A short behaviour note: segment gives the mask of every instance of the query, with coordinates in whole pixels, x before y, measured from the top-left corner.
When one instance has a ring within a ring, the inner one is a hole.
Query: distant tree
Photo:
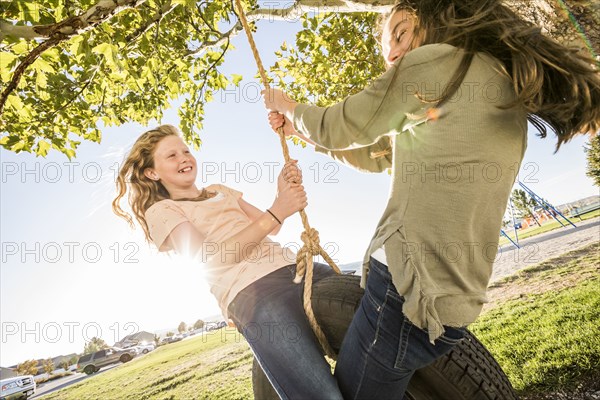
[[[203,320],[200,319],[196,321],[193,326],[194,329],[202,329],[204,327],[205,323]]]
[[[16,366],[16,370],[17,374],[22,375],[37,375],[38,373],[38,361],[36,360],[28,360]]]
[[[179,325],[178,328],[177,327],[179,333],[185,332],[187,326],[185,322],[182,321]]]
[[[43,362],[43,366],[44,372],[46,372],[50,376],[55,369],[55,366],[53,361],[50,357]]]
[[[170,337],[174,336],[174,332],[170,331],[166,333],[166,337]]]
[[[534,212],[534,208],[538,205],[537,201],[529,196],[524,190],[519,189],[515,189],[512,194],[511,198],[513,202],[514,206],[522,212],[524,216],[531,216],[535,221],[537,225],[541,227],[541,225],[536,217]]]
[[[77,362],[79,358],[79,356],[77,355],[75,355],[69,359],[69,365],[73,365],[77,364]]]
[[[156,334],[154,334],[154,342],[156,346],[158,346],[160,342],[160,335]]]
[[[109,348],[108,344],[102,339],[97,337],[93,337],[89,342],[85,344],[84,350],[83,354],[88,354],[93,353],[99,350]]]
[[[70,360],[64,360],[60,363],[60,367],[66,371],[68,370],[71,364]]]
[[[588,162],[586,175],[591,178],[596,186],[600,186],[600,135],[595,135],[590,141],[584,148],[587,155],[587,162]]]

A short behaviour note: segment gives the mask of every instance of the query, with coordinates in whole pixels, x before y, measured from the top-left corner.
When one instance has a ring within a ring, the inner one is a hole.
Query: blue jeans
[[[325,359],[321,347],[310,326],[303,308],[303,289],[304,283],[296,284],[292,282],[296,271],[295,264],[282,268],[258,280],[240,292],[229,306],[230,317],[246,339],[265,374],[281,399],[307,399],[311,400],[322,399],[342,399],[337,383],[331,372],[331,368]],[[328,265],[314,263],[313,283],[335,273]]]
[[[343,341],[336,367],[335,373],[341,392],[346,400],[361,399],[403,399],[409,382],[415,370],[423,368],[451,350],[464,335],[464,328],[445,327],[445,334],[437,339],[434,345],[430,343],[428,333],[412,324],[402,313],[403,297],[399,295],[394,286],[387,266],[371,258],[365,293]]]

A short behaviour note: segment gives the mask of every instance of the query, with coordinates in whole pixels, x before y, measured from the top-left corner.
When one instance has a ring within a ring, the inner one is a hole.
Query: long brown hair
[[[159,142],[167,136],[181,136],[177,128],[171,125],[161,125],[142,134],[135,142],[121,167],[116,181],[117,195],[112,204],[113,212],[127,221],[132,228],[134,224],[131,215],[123,210],[119,203],[129,189],[128,201],[135,218],[139,223],[143,230],[147,241],[152,241],[144,213],[156,202],[170,198],[169,193],[160,181],[154,181],[143,175],[146,168],[154,168],[154,152]],[[204,200],[214,196],[214,193],[203,190],[198,198],[181,200]]]
[[[397,10],[405,10],[416,16],[415,36],[422,34],[423,40],[420,44],[446,43],[464,49],[466,53],[446,88],[435,102],[440,105],[452,97],[461,84],[476,52],[484,52],[502,61],[506,74],[512,79],[517,99],[506,107],[518,105],[524,107],[528,114],[528,120],[538,129],[540,137],[546,137],[548,125],[557,136],[556,150],[576,135],[585,133],[596,134],[600,128],[600,81],[599,62],[575,49],[569,48],[542,34],[540,29],[517,15],[498,0],[402,0],[393,7],[391,12],[383,17],[384,21]]]

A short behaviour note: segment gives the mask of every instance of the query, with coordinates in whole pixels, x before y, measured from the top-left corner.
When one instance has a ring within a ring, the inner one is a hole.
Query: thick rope
[[[299,211],[305,231],[302,233],[301,238],[304,244],[302,248],[298,251],[296,262],[297,266],[296,271],[295,283],[301,283],[303,275],[305,279],[303,300],[305,312],[312,328],[324,351],[330,357],[335,357],[335,353],[329,344],[315,317],[312,307],[311,301],[313,272],[313,256],[321,255],[325,261],[329,264],[336,273],[341,273],[338,267],[331,258],[320,245],[319,234],[315,229],[310,227],[307,216],[304,210]],[[267,90],[270,89],[266,71],[263,65],[254,39],[243,9],[240,0],[235,0],[236,7],[239,15],[239,19],[245,31],[264,86]],[[283,127],[279,127],[278,132],[285,162],[290,162],[289,150],[285,138]]]

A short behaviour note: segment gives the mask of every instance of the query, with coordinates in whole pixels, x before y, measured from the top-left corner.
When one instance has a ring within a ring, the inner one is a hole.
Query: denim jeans
[[[445,333],[431,345],[426,331],[415,326],[402,314],[403,297],[399,295],[394,286],[387,266],[371,258],[365,293],[343,341],[336,367],[335,373],[341,392],[346,400],[357,399],[403,399],[409,382],[415,370],[423,368],[451,350],[464,335],[464,328],[445,327]]]
[[[304,283],[296,284],[292,282],[296,271],[295,264],[282,268],[258,280],[240,292],[229,306],[230,316],[249,344],[262,369],[281,399],[342,399],[337,383],[331,372],[331,368],[325,359],[319,343],[310,326],[304,311],[302,295]],[[314,268],[313,283],[335,273],[329,266],[315,262]]]

